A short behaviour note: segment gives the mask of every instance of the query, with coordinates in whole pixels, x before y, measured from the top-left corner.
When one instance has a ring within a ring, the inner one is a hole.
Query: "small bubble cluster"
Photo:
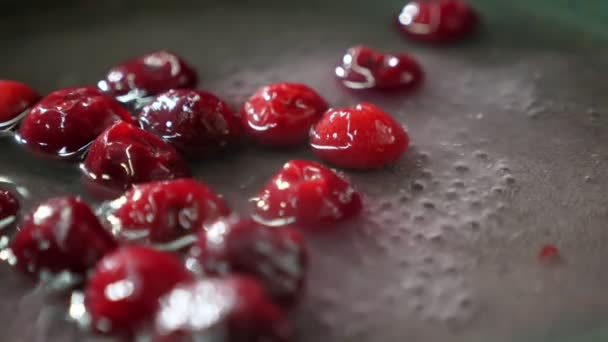
[[[370,300],[377,306],[385,307],[389,314],[403,315],[404,310],[417,319],[439,324],[454,325],[465,324],[479,311],[479,305],[466,280],[470,261],[468,256],[454,252],[454,244],[475,240],[484,235],[500,230],[503,215],[508,209],[507,195],[517,189],[517,181],[508,162],[495,157],[487,151],[461,143],[450,142],[442,145],[444,149],[438,152],[427,152],[415,147],[410,151],[410,160],[415,166],[405,166],[400,170],[405,174],[402,188],[370,192],[365,211],[367,246],[362,243],[361,252],[371,244],[379,247],[375,252],[383,255],[382,260],[388,259],[383,267],[391,269],[391,280],[381,279],[393,285],[384,287],[380,299]],[[368,267],[375,267],[373,261]],[[359,273],[367,271],[360,268]]]

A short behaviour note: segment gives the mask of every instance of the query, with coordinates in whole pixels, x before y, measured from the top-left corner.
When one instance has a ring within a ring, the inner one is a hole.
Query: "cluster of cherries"
[[[132,338],[145,329],[156,342],[188,341],[194,336],[215,341],[292,341],[292,335],[285,312],[297,302],[305,283],[307,264],[306,246],[299,230],[336,223],[357,215],[362,209],[361,197],[344,176],[316,162],[300,160],[287,161],[252,201],[251,219],[234,214],[224,200],[208,186],[191,178],[187,158],[203,158],[232,148],[247,138],[262,146],[286,148],[307,144],[320,159],[335,166],[351,169],[376,169],[396,161],[406,150],[410,139],[401,125],[371,102],[344,108],[330,108],[324,98],[307,85],[283,82],[263,86],[247,100],[238,114],[225,102],[209,92],[194,89],[199,81],[196,73],[181,57],[160,50],[125,62],[111,69],[97,85],[57,90],[42,98],[31,88],[16,81],[0,81],[0,129],[14,133],[17,140],[38,155],[73,160],[83,159],[82,168],[87,188],[118,198],[104,203],[96,214],[81,198],[67,196],[47,200],[25,215],[9,245],[12,265],[37,280],[66,271],[80,278],[91,329],[100,333]],[[404,89],[418,86],[424,75],[417,61],[405,54],[385,54],[361,45],[349,49],[334,72],[341,83],[351,89]],[[397,18],[400,29],[409,37],[424,41],[443,42],[456,40],[470,33],[478,21],[474,11],[460,0],[410,1]],[[16,223],[20,204],[10,192],[0,191],[0,226]]]

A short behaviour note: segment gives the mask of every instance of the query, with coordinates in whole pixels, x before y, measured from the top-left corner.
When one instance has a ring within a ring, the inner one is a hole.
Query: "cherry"
[[[342,64],[336,67],[335,74],[344,86],[351,89],[378,89],[382,90],[399,89],[412,89],[418,86],[422,82],[423,76],[423,72],[421,67],[416,60],[406,54],[387,54],[376,51],[368,47],[359,45],[348,49],[342,60]]]
[[[214,95],[205,91],[185,89],[171,90],[158,96],[148,105],[143,108],[139,115],[139,121],[144,129],[170,142],[177,148],[190,154],[205,154],[226,146],[238,140],[242,130],[240,120],[225,102]]]
[[[294,303],[302,291],[306,274],[307,262],[306,250],[303,238],[298,231],[291,229],[262,226],[249,219],[240,219],[235,216],[220,220],[206,227],[206,231],[201,232],[196,243],[189,254],[199,261],[200,265],[205,273],[215,275],[219,274],[238,273],[247,274],[255,277],[263,283],[271,296],[280,303],[288,305]]]
[[[475,10],[463,0],[411,0],[403,8],[397,19],[397,24],[401,33],[407,37],[419,41],[433,43],[447,43],[460,40],[470,35],[477,27],[479,23],[479,17]]]
[[[159,94],[170,89],[179,88],[188,88],[195,87],[198,82],[198,77],[195,70],[190,66],[180,57],[170,52],[161,50],[144,55],[124,62],[116,66],[109,70],[104,79],[98,82],[98,86],[101,90],[123,102],[128,102],[135,99]]]
[[[8,80],[0,80],[0,126],[2,126],[16,117],[28,108],[34,105],[38,101],[40,97],[38,93],[30,87],[25,84],[16,81]]]
[[[5,190],[0,189],[0,230],[5,228],[13,224],[16,220],[20,205],[18,200],[12,192]]]
[[[266,225],[273,226],[288,225],[294,223],[299,223],[310,225],[340,221],[357,215],[361,211],[362,205],[360,195],[346,180],[331,170],[315,162],[300,160],[293,160],[286,163],[278,173],[274,175],[254,200],[254,213],[253,218],[257,221]]]
[[[311,131],[310,142],[314,153],[320,158],[337,166],[355,169],[369,169],[382,167],[398,159],[407,149],[409,142],[409,137],[399,123],[377,106],[369,103],[361,103],[355,106],[346,108],[336,108],[328,110]]]
[[[75,197],[58,197],[43,202],[27,215],[10,244],[10,248],[16,258],[16,267],[27,274],[36,275],[40,272],[45,271],[52,273],[57,273],[63,271],[70,271],[76,273],[83,273],[92,266],[107,253],[115,248],[116,244],[112,237],[102,226],[88,205],[80,199]]]
[[[159,138],[139,128],[124,122],[118,122],[104,131],[92,144],[84,162],[83,168],[86,179],[100,185],[113,189],[126,190],[134,184],[153,181],[166,180],[189,176],[188,167],[182,157],[171,145]]]
[[[242,107],[241,114],[246,133],[252,137],[257,143],[273,146],[286,147],[297,145],[306,141],[308,132],[312,124],[318,120],[328,107],[327,102],[314,90],[304,84],[282,82],[269,85],[258,90]]]
[[[125,194],[108,205],[111,211],[107,219],[116,233],[121,238],[126,238],[134,236],[156,243],[169,242],[189,233],[194,233],[203,228],[203,223],[208,223],[230,213],[230,209],[222,199],[206,185],[193,179],[178,179],[178,180],[155,182],[137,185]]]
[[[289,342],[293,341],[291,330],[284,312],[268,297],[263,288],[255,279],[243,276],[234,275],[223,278],[208,278],[189,284],[182,285],[176,288],[162,299],[160,309],[156,317],[154,342],[177,342],[196,341],[233,342],[254,342],[258,341],[279,342]]]
[[[33,107],[22,123],[19,132],[19,140],[35,152],[63,157],[71,156],[85,148],[89,144],[105,129],[115,123],[121,121],[132,123],[133,121],[129,112],[113,99],[105,96],[98,90],[92,87],[81,87],[64,89],[53,92],[41,100],[38,104]]]
[[[169,253],[141,246],[128,246],[120,248],[101,259],[97,265],[85,289],[85,305],[91,317],[92,328],[97,331],[106,334],[130,336],[139,328],[149,320],[153,319],[155,312],[159,305],[159,299],[179,283],[192,281],[193,277],[177,257]]]

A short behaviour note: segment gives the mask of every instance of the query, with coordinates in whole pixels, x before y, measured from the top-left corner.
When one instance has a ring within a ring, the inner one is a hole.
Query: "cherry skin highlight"
[[[224,275],[232,273],[237,273],[250,275],[260,280],[270,294],[277,302],[288,306],[296,302],[302,293],[307,269],[307,255],[303,237],[298,231],[286,227],[280,228],[263,226],[250,219],[243,219],[235,216],[231,216],[217,221],[207,226],[205,230],[200,232],[198,239],[190,251],[190,255],[196,259],[206,275]]]
[[[422,83],[423,77],[423,72],[421,67],[415,59],[405,53],[393,54],[380,52],[365,46],[360,45],[348,49],[342,60],[341,64],[336,67],[335,74],[342,85],[349,89],[360,90],[373,89],[378,90],[413,89],[417,87]]]
[[[71,156],[87,147],[102,132],[107,128],[117,122],[133,123],[130,113],[112,98],[106,96],[93,87],[81,87],[58,90],[49,94],[33,107],[21,124],[18,134],[18,139],[34,152],[50,156],[67,157]]]
[[[69,271],[82,274],[95,265],[98,260],[117,246],[112,236],[102,226],[88,205],[78,198],[74,197],[58,197],[43,202],[25,217],[10,245],[12,251],[16,258],[16,268],[35,277],[42,271],[53,273],[64,271]]]
[[[259,341],[278,342],[293,342],[292,332],[285,314],[272,300],[265,292],[263,286],[254,279],[239,275],[232,275],[227,277],[202,279],[192,283],[179,286],[161,299],[161,306],[156,318],[154,342],[175,342],[198,341],[229,342],[255,342]]]
[[[115,97],[122,102],[127,102],[144,97],[156,95],[171,89],[196,87],[198,81],[198,77],[196,72],[185,60],[173,53],[162,50],[143,55],[126,61],[119,64],[109,70],[104,79],[98,82],[98,87],[103,91],[110,96]]]
[[[264,225],[275,226],[289,225],[299,223],[311,227],[321,224],[338,222],[356,216],[362,209],[361,197],[357,191],[342,177],[323,165],[314,162],[302,160],[292,160],[285,164],[280,171],[275,174],[253,201],[253,218]]]
[[[178,149],[193,157],[204,156],[221,150],[228,146],[233,145],[239,140],[242,130],[240,119],[230,108],[227,103],[210,93],[200,90],[178,89],[169,91],[160,95],[142,109],[138,116],[139,121],[144,129],[168,141]]]
[[[91,316],[92,327],[95,331],[105,334],[127,336],[131,336],[146,323],[152,320],[159,305],[159,299],[174,288],[177,284],[191,282],[193,277],[176,256],[168,253],[141,246],[128,246],[120,248],[101,259],[95,268],[85,288],[85,305]]]
[[[327,102],[313,89],[303,84],[282,82],[272,84],[261,88],[245,102],[241,111],[241,116],[246,133],[255,141],[260,144],[269,146],[284,147],[296,146],[305,142],[310,128],[328,108]]]
[[[477,29],[479,22],[479,17],[476,11],[468,4],[463,0],[410,0],[403,8],[397,19],[397,26],[400,32],[406,37],[413,40],[429,43],[449,43],[462,40],[470,35]]]
[[[85,180],[111,189],[126,190],[134,184],[155,181],[176,179],[189,176],[188,166],[182,157],[171,145],[159,138],[139,128],[124,122],[119,122],[105,130],[93,143],[84,161],[83,168]]]
[[[165,243],[170,242],[188,234],[194,234],[203,229],[204,224],[212,222],[229,214],[230,210],[222,198],[206,185],[193,179],[184,178],[175,180],[155,182],[136,185],[122,196],[108,204],[110,210],[107,219],[112,229],[120,240],[130,240],[133,236],[137,236],[137,240],[143,240],[153,243]]]
[[[362,103],[355,106],[344,108],[335,108],[328,110],[317,124],[311,129],[310,144],[314,153],[320,158],[336,166],[353,169],[375,169],[383,167],[397,160],[406,151],[409,144],[409,138],[403,127],[388,114],[378,107],[369,103]]]

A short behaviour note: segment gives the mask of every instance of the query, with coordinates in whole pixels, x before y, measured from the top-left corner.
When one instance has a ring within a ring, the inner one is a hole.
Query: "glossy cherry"
[[[66,157],[80,151],[93,141],[102,131],[116,122],[122,121],[133,123],[130,113],[113,99],[106,96],[94,87],[83,87],[63,89],[51,93],[34,106],[22,122],[19,132],[19,140],[24,143],[33,151],[49,155]]]
[[[388,114],[378,107],[369,103],[362,103],[355,106],[346,108],[335,108],[328,110],[317,124],[311,130],[310,143],[314,153],[320,158],[336,166],[355,169],[368,169],[379,168],[395,161],[406,151],[409,144],[409,138],[403,127]]]
[[[293,341],[291,330],[285,314],[279,307],[275,305],[265,292],[263,286],[254,279],[247,277],[235,275],[223,278],[210,278],[199,280],[193,283],[179,286],[161,300],[161,306],[155,320],[155,336],[152,342],[175,342],[198,341],[229,342],[255,342],[259,341],[276,342],[289,342]]]
[[[232,144],[239,139],[242,129],[240,120],[230,108],[227,103],[210,93],[201,90],[180,89],[169,91],[158,96],[139,113],[139,121],[144,129],[170,142],[177,148],[191,155],[199,156],[222,148]]]
[[[0,126],[12,120],[28,108],[32,106],[40,99],[40,95],[33,89],[25,84],[16,81],[8,80],[0,80]]]
[[[104,79],[99,82],[98,86],[101,90],[123,102],[127,102],[136,99],[148,96],[156,95],[168,90],[178,88],[188,88],[195,87],[198,82],[197,72],[180,57],[170,52],[161,50],[131,59],[120,64],[109,70]]]
[[[468,4],[463,0],[410,0],[403,8],[397,19],[397,26],[402,34],[411,39],[424,42],[435,43],[447,43],[457,41],[467,37],[473,33],[479,24],[479,18],[477,12]]]
[[[300,160],[293,160],[286,163],[278,173],[274,175],[253,201],[254,219],[263,224],[271,226],[289,225],[293,223],[300,223],[312,226],[323,223],[337,222],[357,215],[361,211],[362,205],[360,195],[346,180],[328,168],[315,162]]]
[[[10,244],[10,248],[16,258],[16,267],[26,273],[36,276],[39,272],[46,271],[53,273],[64,271],[69,271],[77,273],[84,273],[107,253],[113,250],[116,246],[114,239],[102,226],[88,205],[78,198],[74,197],[61,197],[48,200],[42,203],[27,215]]]
[[[85,289],[85,305],[91,317],[92,329],[102,333],[127,336],[131,336],[135,331],[148,321],[153,319],[161,297],[172,290],[177,284],[191,281],[193,276],[182,264],[178,258],[172,254],[141,246],[129,246],[120,248],[101,259],[97,265]]]
[[[5,190],[0,189],[0,229],[3,229],[13,224],[16,220],[19,211],[20,205],[18,200],[16,196],[12,192]]]
[[[235,273],[247,274],[255,277],[262,282],[270,295],[280,303],[288,305],[293,303],[300,297],[305,281],[307,266],[307,256],[303,238],[298,231],[288,228],[280,228],[263,226],[250,219],[241,219],[234,216],[217,221],[206,227],[206,231],[200,233],[197,241],[190,251],[190,255],[197,260],[205,273],[213,275]]]
[[[336,67],[335,73],[340,82],[347,88],[359,90],[368,89],[388,90],[395,89],[412,89],[418,86],[422,82],[423,76],[423,72],[421,67],[416,60],[404,53],[394,54],[383,53],[374,50],[368,47],[359,45],[348,49],[342,59],[342,63]]]
[[[306,85],[295,83],[282,82],[269,85],[260,89],[251,97],[247,101],[242,108],[241,117],[247,134],[260,144],[280,147],[297,145],[306,141],[309,129],[321,116],[328,108],[327,102],[315,91]]]
[[[229,214],[230,210],[222,198],[206,185],[193,179],[178,179],[176,180],[146,183],[135,186],[119,198],[109,203],[108,207],[110,211],[106,219],[119,239],[141,239],[154,243],[161,243],[170,242],[184,235],[195,233],[199,230],[203,229],[203,225]]]
[[[83,168],[85,179],[99,185],[114,189],[125,190],[135,184],[153,181],[166,180],[187,177],[189,173],[187,165],[182,157],[171,145],[159,138],[139,128],[124,122],[119,122],[107,129],[93,142],[84,162]]]

